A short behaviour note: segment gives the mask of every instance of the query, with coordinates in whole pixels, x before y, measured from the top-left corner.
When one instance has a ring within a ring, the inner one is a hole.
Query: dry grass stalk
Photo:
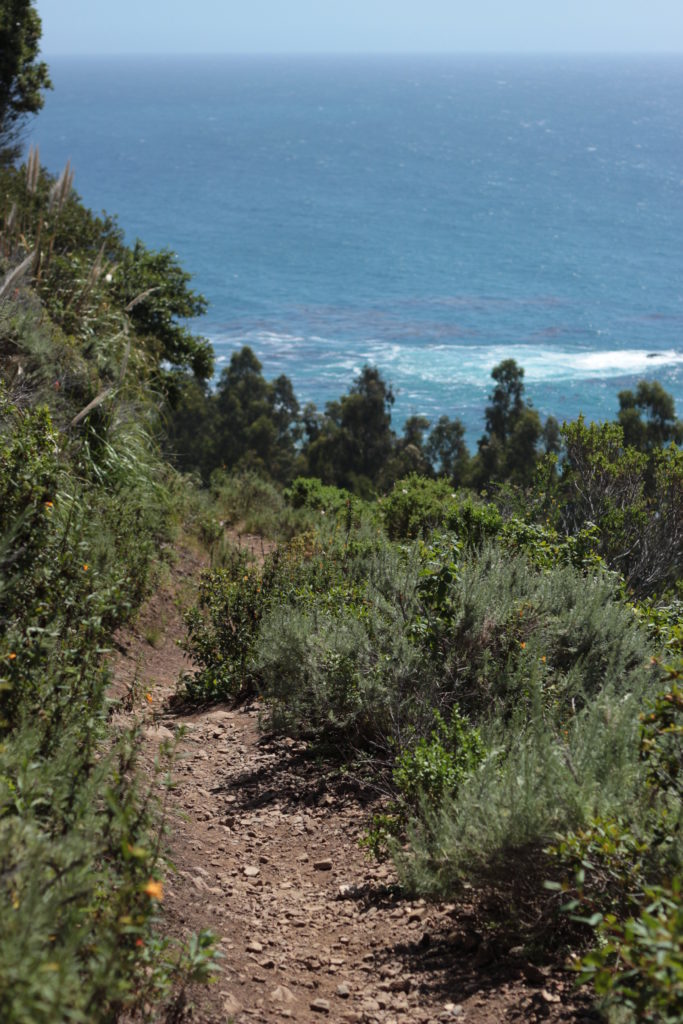
[[[39,148],[31,146],[29,152],[26,167],[27,190],[32,194],[36,193],[40,172],[40,165]]]
[[[125,308],[125,313],[130,313],[136,306],[140,304],[148,297],[152,294],[160,290],[160,286],[155,286],[144,291],[134,298]]]
[[[75,426],[80,422],[92,411],[104,401],[111,393],[114,389],[114,385],[110,385],[99,394],[71,420],[71,427]]]
[[[70,161],[67,161],[66,165],[59,178],[55,181],[50,190],[48,209],[51,213],[54,210],[58,215],[70,194],[73,186],[74,176]]]
[[[33,250],[19,265],[8,273],[0,289],[0,300],[4,299],[11,289],[31,267],[36,257],[36,250]]]
[[[17,205],[14,201],[8,215],[6,216],[4,230],[7,235],[11,234],[17,221]]]
[[[103,242],[97,255],[83,289],[78,297],[75,307],[79,311],[101,275],[104,252],[106,247],[106,242]],[[68,311],[76,296],[75,292],[65,307]]]

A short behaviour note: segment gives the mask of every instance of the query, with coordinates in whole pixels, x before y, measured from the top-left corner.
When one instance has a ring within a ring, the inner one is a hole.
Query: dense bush
[[[167,373],[158,360],[175,356],[180,362],[202,352],[173,320],[180,313],[167,289],[154,322],[137,321],[104,262],[122,256],[122,242],[114,226],[91,216],[72,195],[69,177],[51,183],[33,157],[28,170],[0,173],[0,203],[5,213],[0,249],[3,271],[23,258],[25,245],[34,245],[34,260],[24,261],[23,274],[32,278],[32,289],[19,277],[0,299],[0,915],[0,1017],[9,1024],[52,1024],[55,1020],[114,1021],[124,1013],[152,1014],[154,1005],[182,996],[183,984],[210,968],[212,942],[205,936],[184,953],[159,935],[157,906],[162,893],[158,812],[150,790],[140,787],[136,771],[138,740],[135,730],[114,735],[109,722],[108,679],[104,659],[116,628],[129,619],[149,592],[162,551],[174,534],[177,498],[185,485],[160,461],[154,437],[158,422],[155,390]],[[151,315],[164,282],[156,282],[145,315]],[[180,275],[172,284],[183,292],[187,280]],[[162,270],[173,277],[170,258]],[[137,257],[153,268],[140,248]]]
[[[135,463],[132,435],[105,440],[86,433],[75,447],[53,427],[47,409],[19,410],[5,394],[0,396],[0,555],[3,570],[0,591],[0,874],[5,881],[0,890],[4,926],[0,940],[0,1014],[3,1020],[47,1022],[62,1018],[113,1020],[123,1006],[137,1004],[144,983],[139,951],[152,929],[158,867],[149,802],[131,781],[136,752],[134,736],[125,736],[103,755],[107,719],[106,682],[100,653],[115,627],[131,613],[147,591],[154,550],[170,529],[162,512],[163,493],[141,449]]]
[[[381,514],[389,536],[393,538],[414,538],[425,535],[437,528],[453,531],[464,544],[480,544],[485,538],[498,535],[504,521],[495,506],[478,501],[467,493],[455,494],[447,481],[442,479],[434,481],[414,474],[396,483],[392,491],[381,503]]]

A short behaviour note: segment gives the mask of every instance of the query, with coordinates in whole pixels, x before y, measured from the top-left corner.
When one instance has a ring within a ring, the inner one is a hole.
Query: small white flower
[[[105,276],[105,280],[107,283],[111,283],[113,279],[113,275],[111,273],[107,273]]]
[[[408,493],[407,489],[403,488],[402,491],[403,494],[407,494]]]

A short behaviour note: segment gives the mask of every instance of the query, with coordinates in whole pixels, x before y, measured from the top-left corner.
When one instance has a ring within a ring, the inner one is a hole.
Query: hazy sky
[[[123,53],[406,52],[503,52],[556,51],[621,52],[683,52],[683,0],[238,0],[36,0],[43,22],[43,50],[46,55]]]

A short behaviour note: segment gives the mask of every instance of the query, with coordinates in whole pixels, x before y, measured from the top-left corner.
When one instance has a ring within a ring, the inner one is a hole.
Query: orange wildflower
[[[17,656],[15,652],[11,652],[9,655],[9,660],[15,660]]]
[[[163,888],[162,883],[154,880],[150,880],[145,887],[143,891],[151,898],[159,901],[163,900]]]
[[[88,564],[83,564],[83,571],[85,571],[87,572],[89,568]]]
[[[147,692],[145,696],[146,700],[150,703],[154,702],[153,701],[153,699],[151,693]]]
[[[520,646],[523,650],[526,646],[526,643],[523,641],[521,643],[520,641]]]

